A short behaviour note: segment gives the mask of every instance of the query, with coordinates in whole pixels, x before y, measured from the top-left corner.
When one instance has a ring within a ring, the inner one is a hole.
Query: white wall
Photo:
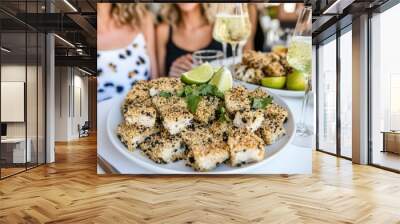
[[[68,141],[76,139],[79,137],[78,129],[78,125],[83,125],[88,119],[88,78],[81,72],[78,69],[70,67],[56,67],[56,80],[55,87],[56,85],[55,98],[55,141]]]

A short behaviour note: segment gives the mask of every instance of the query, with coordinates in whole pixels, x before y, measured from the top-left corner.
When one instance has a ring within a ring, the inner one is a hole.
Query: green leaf
[[[216,86],[212,85],[213,87],[213,91],[211,95],[215,96],[219,98],[224,99],[224,95],[221,91],[220,92]]]
[[[187,96],[191,95],[193,92],[193,87],[188,85],[184,87],[184,95]]]
[[[163,97],[168,98],[172,96],[172,93],[170,92],[164,91],[160,91],[159,96]]]
[[[220,106],[217,111],[218,119],[219,121],[224,122],[229,121],[231,120],[227,114],[226,111],[225,107],[221,106]]]
[[[198,88],[199,95],[204,96],[210,95],[212,94],[214,90],[213,91],[213,86],[208,84],[202,84],[204,85],[200,85]]]
[[[263,109],[267,106],[272,103],[273,99],[271,96],[267,96],[269,97],[261,98],[253,98],[252,101],[252,108],[255,109]]]
[[[195,113],[197,109],[198,105],[201,100],[201,97],[197,95],[190,95],[186,97],[186,101],[187,105],[188,108],[191,113]]]
[[[177,96],[182,97],[186,94],[185,93],[184,88],[177,91]]]

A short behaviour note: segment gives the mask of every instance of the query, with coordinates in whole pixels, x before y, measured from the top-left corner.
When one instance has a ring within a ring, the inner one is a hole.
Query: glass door
[[[45,131],[45,94],[46,90],[45,79],[45,63],[46,57],[45,46],[46,42],[45,35],[34,28],[15,18],[10,14],[0,13],[0,91],[0,112],[1,133],[0,156],[0,179],[4,178],[37,166],[44,163],[46,158]],[[46,2],[44,1],[12,1],[2,2],[2,6],[7,6],[15,10],[20,16],[27,15],[26,13],[40,13],[44,10],[41,6]]]
[[[400,46],[398,42],[400,38],[400,34],[395,27],[398,27],[398,21],[400,21],[400,3],[391,8],[378,14],[374,14],[371,20],[371,68],[370,89],[371,93],[370,98],[370,140],[372,144],[370,146],[370,162],[374,165],[394,170],[400,171],[400,102],[399,98],[400,92],[400,75],[399,58]]]
[[[2,136],[1,143],[1,174],[2,178],[24,171],[27,163],[31,162],[32,151],[28,150],[30,145],[27,141],[26,96],[27,66],[26,67],[27,53],[26,42],[27,40],[25,31],[21,32],[9,32],[1,34],[1,88],[1,104],[0,108],[1,114]]]
[[[336,118],[336,97],[337,93],[336,88],[336,79],[337,75],[336,70],[336,36],[333,36],[319,46],[317,54],[318,54],[318,66],[317,77],[318,81],[317,86],[317,110],[318,116],[317,149],[323,151],[333,154],[336,154],[337,145],[336,136],[337,131]]]

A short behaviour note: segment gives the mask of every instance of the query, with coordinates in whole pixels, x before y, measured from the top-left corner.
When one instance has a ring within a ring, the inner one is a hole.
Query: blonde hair
[[[170,24],[175,26],[182,22],[182,19],[178,5],[175,3],[164,3],[161,8],[160,11],[161,16],[163,20]],[[206,20],[208,24],[214,23],[213,22],[215,17],[213,12],[209,3],[199,3],[201,4],[201,8],[202,14]]]
[[[122,25],[141,26],[141,18],[143,18],[148,12],[144,3],[112,3],[111,14],[112,18],[116,20],[118,24]]]

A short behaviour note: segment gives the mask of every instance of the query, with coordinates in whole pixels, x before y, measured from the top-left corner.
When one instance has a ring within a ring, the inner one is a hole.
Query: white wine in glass
[[[311,23],[312,10],[310,6],[305,6],[302,11],[297,21],[293,36],[289,44],[288,49],[287,60],[289,65],[303,73],[306,84],[305,94],[303,99],[301,113],[300,118],[298,122],[296,131],[299,136],[309,136],[313,133],[305,124],[306,109],[308,101],[310,97],[311,83],[312,45],[312,39],[311,35],[312,29],[312,21]]]
[[[222,43],[225,56],[226,58],[226,44],[229,43],[232,47],[233,56],[235,57],[237,53],[236,50],[236,46],[240,43],[245,43],[249,37],[251,30],[251,26],[248,13],[247,4],[243,3],[232,3],[230,4],[218,4],[216,19],[214,26],[213,35],[214,39]]]
[[[214,32],[214,37],[218,41],[225,42],[231,44],[237,44],[241,42],[246,41],[250,35],[250,22],[247,14],[239,15],[220,14],[216,16]]]
[[[287,60],[290,65],[294,68],[301,71],[307,75],[311,75],[312,53],[312,40],[311,36],[293,36],[288,48]]]

